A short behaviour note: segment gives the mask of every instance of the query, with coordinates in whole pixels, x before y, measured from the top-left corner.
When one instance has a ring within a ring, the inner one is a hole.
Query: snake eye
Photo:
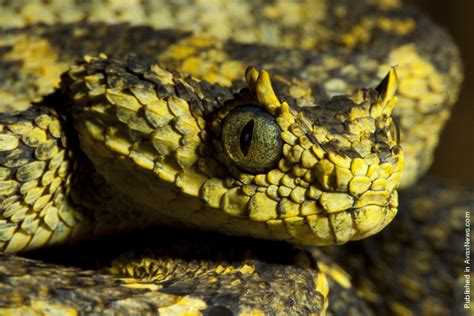
[[[397,144],[400,144],[400,130],[398,125],[393,118],[392,119],[389,126],[389,137],[394,140]]]
[[[259,108],[250,106],[236,108],[228,114],[223,122],[222,131],[222,141],[225,153],[230,161],[238,168],[251,173],[264,172],[274,167],[281,157],[282,149],[282,141],[280,135],[281,132],[273,117]]]

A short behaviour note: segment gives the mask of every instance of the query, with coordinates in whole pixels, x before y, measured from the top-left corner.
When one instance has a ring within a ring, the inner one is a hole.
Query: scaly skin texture
[[[124,313],[128,314],[145,313],[157,313],[165,315],[174,315],[187,312],[193,315],[201,313],[216,315],[238,314],[247,315],[251,314],[260,315],[273,313],[277,315],[323,313],[327,306],[328,285],[325,277],[319,270],[315,262],[303,252],[294,249],[288,244],[250,240],[246,238],[232,238],[211,234],[196,235],[192,232],[162,229],[158,232],[150,232],[139,240],[120,237],[103,241],[99,244],[86,244],[81,248],[49,249],[49,260],[63,265],[40,264],[36,261],[4,256],[1,275],[3,285],[0,289],[0,312],[54,312],[70,315],[78,313]],[[99,262],[107,272],[121,277],[120,279],[74,268],[64,268],[63,264],[78,266],[78,257],[86,265],[94,267]],[[117,255],[128,249],[134,249],[132,254]],[[51,257],[59,251],[63,256]],[[20,290],[11,292],[13,287]],[[38,258],[38,253],[30,256]],[[44,252],[39,258],[45,258]],[[140,240],[145,243],[135,244]]]
[[[357,5],[341,1],[300,1],[294,2],[276,1],[268,3],[257,1],[230,4],[218,1],[211,4],[190,3],[170,4],[158,1],[128,4],[113,3],[106,6],[100,1],[83,2],[65,1],[43,3],[39,1],[15,1],[4,8],[2,22],[5,27],[33,25],[39,22],[55,25],[51,27],[39,27],[3,32],[0,41],[2,60],[1,74],[6,80],[0,91],[2,107],[21,109],[50,92],[59,84],[59,75],[77,58],[83,54],[107,53],[120,58],[131,52],[156,60],[183,72],[227,85],[232,79],[242,79],[242,73],[248,65],[260,67],[298,83],[290,92],[302,101],[300,105],[309,105],[337,94],[348,94],[358,88],[375,86],[392,66],[398,66],[398,75],[401,82],[394,114],[398,122],[407,159],[402,186],[413,184],[429,167],[441,128],[448,117],[450,108],[455,102],[462,77],[459,54],[450,37],[429,19],[407,5],[396,1],[358,1]],[[193,32],[208,37],[207,41],[180,40],[183,36],[170,31],[158,32],[142,27],[124,31],[124,25],[108,28],[88,25],[76,26],[72,29],[56,24],[80,21],[113,23],[128,22],[137,25],[149,25],[155,28],[169,27]],[[222,39],[233,38],[238,43],[252,43],[248,45],[215,41],[211,37]],[[279,47],[257,46],[253,43]]]
[[[340,244],[369,236],[383,229],[393,218],[398,206],[396,187],[411,185],[429,166],[438,135],[456,98],[462,75],[457,51],[448,36],[413,8],[401,6],[397,1],[369,1],[350,4],[342,1],[262,2],[202,5],[196,2],[175,4],[143,2],[120,8],[111,3],[106,9],[99,1],[88,2],[8,3],[3,11],[5,27],[0,33],[0,92],[3,114],[1,118],[0,250],[14,252],[164,224],[190,227],[306,245]],[[269,114],[280,130],[281,152],[277,164],[258,172],[245,171],[226,154],[224,124],[236,108],[250,105]],[[334,299],[334,312],[355,309],[364,315],[366,306],[343,298],[355,297],[349,281],[319,254],[316,264],[323,273],[313,270],[309,272],[313,288],[294,310],[288,303],[280,312],[308,313],[307,299],[315,295],[322,299],[311,308],[314,313],[324,313],[327,305],[326,277],[335,288],[342,288],[340,296]],[[108,271],[123,277],[144,277],[140,272],[118,266]],[[276,275],[307,273],[269,267],[277,288],[283,290]],[[207,308],[216,302],[200,296],[192,308]],[[234,312],[245,312],[244,304],[226,303],[222,305]],[[5,303],[11,308],[25,308],[8,295]],[[25,263],[26,285],[44,281],[27,279],[32,264]],[[21,285],[6,272],[7,288]],[[399,125],[404,157],[400,148],[394,121]],[[143,26],[106,25],[112,23],[127,21]],[[88,308],[78,301],[71,312]],[[34,299],[27,305],[40,310]],[[182,30],[155,30],[166,26]],[[22,302],[31,295],[21,292]],[[58,298],[53,294],[42,301]],[[135,266],[134,260],[124,263]]]
[[[474,204],[471,188],[447,184],[427,177],[420,181],[417,187],[401,193],[399,214],[390,226],[380,234],[375,237],[347,247],[324,249],[353,276],[353,284],[359,288],[359,293],[373,308],[377,314],[408,315],[469,315],[469,309],[464,309],[465,273],[466,262],[465,243],[469,244],[469,239],[466,240],[466,214]]]
[[[88,57],[64,76],[62,89],[68,100],[53,98],[45,99],[45,106],[57,106],[64,121],[69,114],[79,134],[80,146],[108,185],[102,183],[90,193],[78,181],[63,179],[69,193],[55,193],[57,179],[44,197],[38,198],[50,182],[41,183],[35,195],[29,191],[56,154],[61,163],[72,155],[56,148],[36,119],[23,128],[18,115],[13,118],[6,116],[4,160],[8,166],[22,168],[19,172],[11,172],[5,179],[4,208],[8,217],[16,214],[3,241],[3,248],[9,252],[30,249],[42,245],[29,242],[38,225],[37,217],[54,218],[51,229],[49,220],[41,224],[43,245],[57,243],[57,238],[49,238],[61,223],[62,240],[79,238],[83,235],[97,235],[160,223],[185,225],[262,238],[286,240],[292,243],[318,245],[340,243],[372,235],[387,225],[396,214],[397,190],[403,164],[403,155],[397,144],[390,115],[396,100],[394,96],[397,85],[396,72],[392,69],[377,89],[361,89],[348,96],[337,96],[319,103],[317,107],[297,107],[306,97],[296,97],[290,92],[299,86],[277,76],[274,81],[280,92],[278,97],[273,90],[268,73],[250,69],[246,74],[246,82],[236,81],[235,86],[227,88],[170,72],[155,64],[141,64],[138,58],[129,58],[121,64],[104,56],[98,59]],[[272,115],[281,131],[282,157],[272,169],[264,173],[252,174],[232,166],[223,153],[220,137],[222,122],[231,110],[242,105],[258,106]],[[49,156],[39,157],[36,151],[29,150],[30,161],[11,162],[21,150],[17,146],[19,139],[26,139],[20,143],[35,148],[39,143],[48,142]],[[62,215],[79,219],[69,224]],[[69,103],[66,115],[64,110],[63,102]],[[243,87],[237,95],[231,93]]]
[[[381,313],[388,311],[395,314],[420,315],[469,315],[469,309],[464,308],[465,277],[466,257],[465,249],[466,237],[466,214],[474,205],[472,188],[450,185],[429,179],[422,180],[419,187],[405,194],[400,202],[403,211],[393,226],[376,239],[367,242],[365,246],[369,263],[369,275],[380,292],[379,296],[373,303]],[[388,270],[392,271],[393,275],[399,275],[398,278],[386,278]],[[407,240],[414,240],[410,248],[404,247]],[[388,262],[385,258],[397,258]],[[387,241],[391,240],[391,246]]]
[[[81,148],[117,194],[112,194],[135,204],[129,221],[140,226],[155,222],[175,223],[220,231],[229,234],[240,234],[288,241],[292,243],[317,245],[339,243],[352,239],[361,239],[382,229],[396,214],[396,189],[403,164],[403,157],[400,149],[390,133],[390,112],[394,102],[390,91],[382,95],[375,90],[361,91],[352,97],[334,99],[318,113],[313,111],[308,114],[322,117],[316,124],[302,112],[298,112],[284,101],[280,102],[274,93],[267,72],[247,71],[247,87],[234,97],[224,89],[216,96],[218,100],[209,99],[207,91],[217,89],[205,83],[179,77],[155,65],[141,65],[133,58],[122,65],[104,57],[98,60],[93,59],[71,69],[63,81],[64,93],[69,95],[71,105],[69,109],[80,135]],[[279,127],[283,144],[282,157],[270,171],[253,174],[243,172],[229,162],[223,151],[220,139],[222,120],[237,106],[255,104],[272,115]],[[335,126],[343,123],[347,125],[346,129],[348,137],[339,137],[330,130]],[[122,217],[114,221],[120,223],[127,214],[125,209],[115,215]],[[369,131],[361,130],[360,119],[368,123]],[[359,170],[367,171],[367,176],[358,181]],[[131,177],[120,170],[135,170],[135,176]],[[387,85],[393,85],[395,73],[391,72]]]

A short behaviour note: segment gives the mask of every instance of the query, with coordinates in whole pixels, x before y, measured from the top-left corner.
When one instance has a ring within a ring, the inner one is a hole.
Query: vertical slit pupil
[[[244,156],[248,156],[247,155],[249,151],[252,139],[254,124],[254,120],[249,120],[242,130],[240,137],[240,149]]]

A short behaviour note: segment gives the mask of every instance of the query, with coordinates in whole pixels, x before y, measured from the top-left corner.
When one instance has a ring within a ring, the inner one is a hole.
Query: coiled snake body
[[[356,4],[342,1],[201,3],[143,2],[124,6],[95,2],[7,3],[3,9],[4,25],[0,35],[0,92],[2,109],[0,143],[0,250],[11,254],[43,247],[108,236],[107,245],[118,243],[113,256],[140,243],[120,239],[135,230],[149,229],[144,238],[149,250],[123,256],[103,266],[101,274],[2,255],[0,308],[3,313],[90,313],[231,314],[324,314],[329,304],[329,313],[369,313],[367,306],[357,296],[347,275],[316,248],[310,256],[288,245],[313,246],[340,244],[374,235],[391,222],[398,209],[398,187],[410,187],[429,167],[439,133],[456,98],[462,77],[458,53],[449,36],[416,10],[395,1],[361,1]],[[193,238],[188,231],[160,228],[164,225],[214,231],[281,242],[267,242],[203,234]],[[387,308],[396,313],[406,306],[392,301]],[[104,254],[87,255],[97,260]]]

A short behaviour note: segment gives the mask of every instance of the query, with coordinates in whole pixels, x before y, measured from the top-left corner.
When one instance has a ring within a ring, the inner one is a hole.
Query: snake
[[[393,314],[446,314],[451,298],[436,299],[435,291],[419,306],[421,289],[414,296],[413,265],[400,259],[398,275],[389,279],[390,263],[382,260],[400,254],[408,236],[427,247],[433,239],[439,241],[433,252],[449,247],[442,229],[446,214],[460,214],[460,205],[473,204],[461,188],[454,199],[442,199],[443,185],[416,183],[430,166],[439,135],[456,100],[463,77],[459,52],[448,33],[416,8],[396,0],[332,1],[161,1],[70,1],[3,1],[0,13],[0,202],[0,314],[28,314],[292,315],[368,315],[379,308]],[[417,271],[434,278],[430,290],[442,287],[436,273],[425,267],[430,255],[421,256],[419,245],[413,255],[423,257]],[[420,197],[435,194],[443,203],[433,212],[434,202],[416,211]],[[414,220],[432,234],[412,234]],[[345,253],[344,243],[366,248],[354,253]],[[365,253],[365,261],[345,267],[344,263]],[[320,249],[335,244],[341,255]],[[372,259],[374,268],[357,272],[357,265],[369,266]],[[359,282],[341,267],[361,277]],[[442,267],[450,263],[436,257]]]

